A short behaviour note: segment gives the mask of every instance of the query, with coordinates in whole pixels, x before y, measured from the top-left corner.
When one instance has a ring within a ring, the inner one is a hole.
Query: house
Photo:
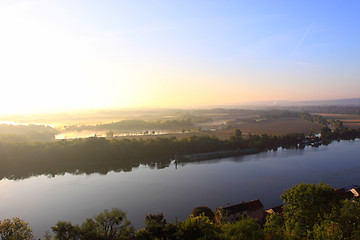
[[[355,198],[359,198],[360,194],[360,187],[358,187],[350,189],[351,193],[353,194]]]
[[[345,190],[345,191],[349,191],[354,188],[360,187],[359,185],[351,185],[343,187]]]
[[[230,205],[226,207],[223,207],[222,210],[227,221],[232,222],[238,221],[242,219],[244,217],[250,217],[257,221],[257,222],[262,223],[264,219],[264,207],[260,200],[258,199],[251,201],[247,202],[243,202],[239,204],[234,205]],[[222,213],[218,214],[221,216]]]
[[[245,206],[247,210],[247,216],[248,216],[258,221],[258,222],[262,222],[264,218],[264,207],[260,200],[258,199],[248,202],[245,203]]]
[[[335,192],[343,199],[350,199],[354,197],[354,194],[350,191],[346,191],[346,189],[344,188],[337,188],[339,189],[335,189]]]
[[[278,205],[280,206],[273,207],[267,210],[266,211],[267,214],[276,214],[280,216],[284,215],[283,214],[283,205]]]

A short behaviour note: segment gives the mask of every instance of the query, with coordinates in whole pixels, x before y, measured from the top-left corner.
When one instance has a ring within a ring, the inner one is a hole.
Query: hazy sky
[[[0,113],[36,111],[54,109],[116,107],[210,107],[214,105],[237,104],[251,101],[270,100],[315,100],[360,97],[360,1],[211,1],[157,0],[99,1],[66,1],[34,0],[30,1],[2,0],[0,4],[0,56],[1,106]]]

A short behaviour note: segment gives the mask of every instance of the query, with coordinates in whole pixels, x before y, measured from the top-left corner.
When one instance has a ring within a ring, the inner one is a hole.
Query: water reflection
[[[183,162],[177,162],[171,159],[164,158],[150,159],[152,158],[140,159],[130,159],[118,161],[104,161],[101,157],[88,156],[80,157],[79,162],[75,161],[65,161],[59,156],[54,156],[58,160],[46,162],[47,161],[27,161],[25,160],[20,163],[15,164],[10,161],[5,161],[1,159],[0,179],[18,180],[41,175],[45,175],[49,177],[53,177],[67,173],[75,175],[90,175],[96,173],[102,175],[107,175],[110,171],[117,172],[130,172],[140,166],[146,166],[150,169],[163,169],[173,165],[175,169],[189,165],[200,165],[217,164],[220,162],[228,161],[237,163],[241,163],[249,161],[258,161],[270,158],[278,158],[289,159],[305,155],[307,153],[318,153],[328,151],[329,148],[335,144],[340,144],[345,146],[354,144],[354,142],[359,142],[359,140],[347,141],[336,142],[331,145],[323,145],[319,147],[289,148],[285,149],[281,148],[277,149],[250,155],[230,157],[203,161]],[[85,159],[89,157],[90,160]]]
[[[281,204],[280,196],[285,189],[302,182],[316,183],[321,182],[337,187],[360,183],[360,163],[358,157],[360,153],[360,140],[336,142],[330,145],[317,148],[306,147],[302,150],[283,149],[252,155],[197,162],[178,164],[169,160],[157,164],[149,159],[147,164],[121,165],[106,165],[96,164],[72,170],[68,174],[66,168],[53,169],[49,171],[34,168],[32,172],[41,176],[29,177],[29,172],[17,172],[13,179],[19,179],[20,175],[27,179],[14,181],[5,179],[0,181],[0,219],[18,216],[29,222],[39,237],[59,220],[70,221],[77,224],[101,212],[105,209],[122,208],[137,229],[143,226],[145,215],[163,212],[168,221],[183,220],[188,217],[194,207],[204,205],[212,208],[260,198],[266,209]],[[0,171],[4,176],[10,174],[1,167]]]

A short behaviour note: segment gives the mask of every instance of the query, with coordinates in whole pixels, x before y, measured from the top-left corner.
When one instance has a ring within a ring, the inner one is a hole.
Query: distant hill
[[[348,106],[349,105],[360,105],[360,98],[351,98],[347,99],[341,99],[331,100],[313,101],[307,101],[299,102],[299,105],[344,105]]]
[[[253,102],[245,104],[243,105],[252,106],[277,106],[281,107],[282,106],[312,106],[331,105],[352,106],[360,106],[360,98],[350,98],[348,99],[343,99],[325,100],[305,101],[265,101]]]

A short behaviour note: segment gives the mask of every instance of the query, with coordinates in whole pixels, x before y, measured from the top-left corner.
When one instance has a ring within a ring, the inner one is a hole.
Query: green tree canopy
[[[208,240],[213,240],[218,239],[217,232],[217,228],[215,224],[207,217],[203,215],[197,216],[196,217],[191,215],[190,217],[186,219],[186,221],[178,223],[178,227],[177,234],[178,239],[197,240],[197,239]]]
[[[157,238],[162,239],[160,238],[165,238],[166,230],[165,228],[167,224],[167,222],[162,213],[158,214],[150,214],[145,217],[145,229],[149,234],[151,238]]]
[[[313,226],[323,221],[332,211],[332,209],[339,205],[340,201],[339,197],[331,186],[321,183],[317,185],[313,184],[301,184],[293,187],[285,191],[281,197],[285,204],[284,208],[284,216],[286,231],[291,232],[296,235],[301,237],[305,237],[312,232]]]
[[[251,240],[259,240],[264,239],[264,235],[263,231],[258,223],[256,223],[253,219],[249,218],[246,218],[239,221],[232,223],[224,224],[221,229],[222,231],[222,237],[223,239],[232,240],[244,240],[242,239]]]
[[[125,213],[119,209],[114,208],[110,211],[106,209],[101,213],[93,218],[95,219],[88,218],[82,225],[81,228],[77,225],[73,225],[69,222],[59,221],[52,229],[55,234],[55,239],[60,240],[75,240],[79,239],[86,240],[90,240],[94,239],[101,240],[115,240],[123,238],[128,238],[134,233],[134,229],[131,225],[130,221],[126,217],[126,213]]]
[[[196,217],[197,216],[199,216],[203,214],[211,220],[214,221],[215,217],[215,215],[213,211],[208,207],[204,206],[200,206],[195,208],[194,208],[192,212],[192,215]]]
[[[264,228],[265,235],[267,240],[281,240],[285,239],[284,225],[284,221],[283,217],[278,215],[274,213],[271,214],[267,216]]]
[[[9,219],[4,219],[2,222],[0,219],[0,239],[5,240],[29,240],[33,238],[32,229],[29,227],[27,222],[25,222],[19,218],[15,217],[17,218]]]

